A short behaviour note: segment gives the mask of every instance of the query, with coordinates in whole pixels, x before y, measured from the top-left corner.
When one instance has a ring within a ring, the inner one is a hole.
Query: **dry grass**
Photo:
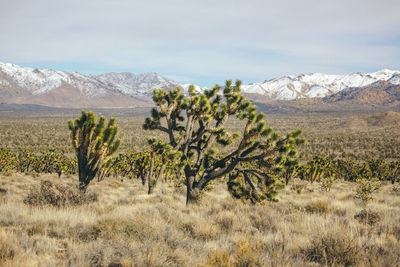
[[[121,182],[111,179],[90,185],[88,191],[98,195],[97,202],[69,203],[60,206],[44,205],[34,206],[24,204],[23,200],[45,180],[69,189],[77,186],[77,177],[57,179],[55,174],[36,177],[18,174],[10,176],[0,176],[1,197],[0,206],[0,265],[9,266],[317,266],[396,266],[400,264],[400,195],[387,184],[375,194],[375,198],[367,208],[378,213],[380,218],[371,225],[359,219],[363,207],[354,197],[355,183],[335,183],[330,192],[322,192],[318,184],[309,185],[299,194],[289,186],[279,196],[281,201],[263,206],[250,206],[229,197],[224,184],[218,184],[195,206],[185,207],[185,191],[168,184],[160,184],[153,195],[146,195],[146,190],[137,180]]]

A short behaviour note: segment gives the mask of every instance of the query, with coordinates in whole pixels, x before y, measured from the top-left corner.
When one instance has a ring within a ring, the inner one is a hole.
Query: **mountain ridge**
[[[128,72],[117,73],[113,72],[96,75],[86,75],[76,72],[68,72],[56,70],[23,67],[10,63],[0,63],[0,102],[19,104],[33,104],[64,108],[85,108],[89,107],[122,108],[147,107],[152,106],[152,89],[166,89],[180,87],[186,92],[190,84],[181,84],[154,72],[135,74]],[[320,105],[340,103],[344,102],[350,104],[374,103],[383,104],[400,100],[395,96],[398,92],[396,86],[400,86],[400,71],[383,69],[372,73],[355,73],[344,75],[337,75],[317,73],[295,75],[288,75],[267,80],[263,82],[242,85],[242,92],[255,102],[264,103],[275,101],[290,101],[296,101],[289,105],[297,105],[303,108],[308,104],[313,105]],[[198,94],[207,88],[195,85],[195,90]],[[392,95],[387,88],[395,91]]]

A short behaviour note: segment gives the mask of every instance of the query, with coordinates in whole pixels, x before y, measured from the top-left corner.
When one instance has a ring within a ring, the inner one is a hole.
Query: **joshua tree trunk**
[[[187,205],[191,204],[195,202],[195,199],[193,198],[192,191],[194,189],[193,187],[195,180],[195,176],[188,165],[186,165],[185,168],[186,184],[187,188],[186,205]]]
[[[149,169],[150,168],[147,176],[148,184],[148,194],[152,194],[152,193],[154,189],[152,182],[153,184],[153,176],[154,166],[155,156],[154,153],[151,157],[150,165]]]

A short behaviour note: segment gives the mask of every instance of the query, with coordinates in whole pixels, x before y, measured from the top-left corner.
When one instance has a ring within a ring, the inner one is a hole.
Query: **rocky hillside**
[[[151,97],[153,88],[164,89],[179,86],[179,84],[156,73],[148,73],[135,75],[131,73],[111,73],[99,75],[84,75],[79,73],[42,69],[37,69],[22,67],[8,63],[0,63],[0,102],[6,103],[25,104],[36,104],[54,107],[79,108],[84,107],[101,107],[105,108],[112,107],[141,107],[151,105]]]

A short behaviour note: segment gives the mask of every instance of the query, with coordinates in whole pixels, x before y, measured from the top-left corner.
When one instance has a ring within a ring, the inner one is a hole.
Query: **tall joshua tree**
[[[213,180],[224,177],[234,171],[246,177],[241,183],[245,183],[252,188],[252,196],[260,196],[255,191],[269,190],[274,187],[269,184],[271,176],[258,170],[260,165],[269,170],[275,169],[285,158],[296,156],[297,152],[294,147],[304,141],[298,137],[302,131],[298,130],[290,133],[281,138],[271,127],[267,127],[264,118],[264,113],[257,113],[257,107],[243,97],[240,91],[241,82],[237,80],[234,86],[228,79],[221,95],[217,93],[221,88],[217,85],[209,90],[205,90],[203,94],[195,95],[194,86],[189,87],[189,96],[185,97],[178,88],[167,92],[163,90],[154,90],[153,100],[158,107],[151,110],[151,117],[146,118],[143,128],[151,130],[158,130],[167,134],[169,143],[174,151],[181,151],[181,160],[184,164],[184,172],[186,177],[187,195],[187,203],[192,202],[198,192],[200,192]],[[231,117],[245,122],[242,132],[231,134],[227,132],[224,125]],[[252,199],[258,202],[268,197],[269,193],[263,192],[261,198]],[[219,152],[218,148],[224,148],[224,153]],[[242,188],[243,184],[238,183]],[[235,190],[236,194],[240,190]]]
[[[107,125],[105,124],[106,118],[103,116],[96,122],[97,115],[92,112],[87,112],[83,109],[81,117],[74,121],[70,120],[68,123],[71,134],[72,144],[75,150],[78,161],[79,187],[82,192],[86,192],[87,187],[91,181],[95,178],[101,168],[112,156],[117,150],[120,144],[120,139],[115,139],[118,129],[115,125],[115,118],[111,117]]]

